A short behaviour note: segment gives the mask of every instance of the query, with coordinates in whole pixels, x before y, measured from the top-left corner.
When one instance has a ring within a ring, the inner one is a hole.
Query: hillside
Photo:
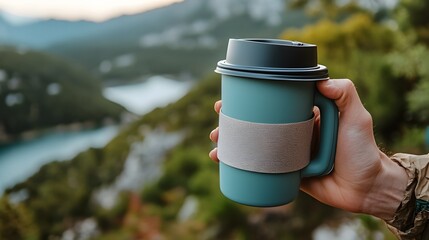
[[[83,69],[58,58],[32,51],[17,50],[10,48],[0,48],[0,141],[20,134],[25,131],[46,128],[61,124],[84,122],[100,123],[108,118],[117,119],[123,108],[105,99],[101,92],[101,82]]]
[[[269,236],[285,237],[302,236],[310,237],[313,229],[326,220],[328,212],[331,220],[339,217],[338,212],[303,195],[294,210],[269,213],[259,209],[240,206],[225,198],[219,192],[216,164],[210,161],[207,154],[212,146],[207,135],[217,124],[217,116],[212,109],[213,102],[219,98],[219,76],[210,76],[179,101],[164,108],[155,110],[125,129],[105,147],[101,149],[91,149],[80,154],[71,161],[54,162],[42,167],[40,171],[26,181],[8,190],[6,194],[12,198],[23,193],[27,196],[21,207],[25,214],[18,217],[16,223],[22,225],[24,216],[32,216],[39,221],[32,222],[30,217],[27,226],[32,226],[39,230],[39,238],[60,237],[67,229],[77,235],[81,234],[79,228],[73,228],[87,220],[94,221],[99,233],[98,239],[149,239],[156,234],[166,239],[199,239],[206,234],[211,234],[209,239],[231,239],[238,234],[244,234],[245,239],[256,239],[252,235],[259,236],[259,239],[274,239]],[[141,166],[144,170],[142,182],[135,182],[139,187],[134,190],[120,188],[110,207],[102,203],[109,200],[110,195],[101,195],[102,192],[115,186],[121,172],[126,170],[127,161],[132,161],[133,156],[137,157],[139,163],[133,167]],[[156,146],[162,147],[170,136],[178,133],[182,136],[182,141],[165,153],[151,164],[149,158],[154,155],[155,147],[143,150],[153,134],[158,135]],[[198,204],[192,217],[181,217],[181,210],[186,201],[193,201]],[[311,212],[312,217],[306,219],[306,226],[296,227],[278,227],[285,221],[302,221]],[[153,164],[160,165],[162,175],[156,175]],[[260,221],[252,223],[252,217],[258,216]],[[22,229],[22,235],[29,234],[30,230]],[[140,223],[148,227],[138,227]],[[271,229],[270,233],[265,233],[266,229]],[[0,213],[3,206],[0,202]],[[62,211],[51,211],[58,208]],[[154,174],[158,177],[149,177]]]
[[[213,146],[208,139],[208,134],[217,124],[218,119],[213,110],[213,102],[220,98],[220,81],[219,76],[212,75],[201,81],[195,88],[179,101],[164,108],[154,110],[123,130],[104,148],[85,151],[70,161],[53,162],[42,167],[40,171],[27,180],[6,191],[5,196],[0,201],[0,211],[5,217],[4,222],[14,217],[14,224],[7,225],[4,230],[34,239],[62,238],[67,234],[71,236],[87,236],[95,240],[138,239],[296,239],[312,239],[315,230],[320,226],[337,226],[342,222],[349,224],[361,224],[359,229],[365,234],[369,231],[380,232],[387,231],[382,223],[372,218],[353,215],[327,206],[302,193],[293,204],[277,208],[269,209],[248,207],[237,204],[223,197],[219,190],[219,178],[217,165],[208,158],[207,153]],[[132,182],[135,188],[120,186],[120,180],[130,172],[136,172],[137,167],[141,176],[139,181]],[[166,148],[165,144],[171,135],[181,135],[181,139],[173,148]],[[17,198],[24,199],[21,203],[12,205],[7,202]],[[164,153],[153,159],[158,147],[163,149]],[[152,146],[147,143],[155,141]],[[85,226],[91,226],[85,230]]]

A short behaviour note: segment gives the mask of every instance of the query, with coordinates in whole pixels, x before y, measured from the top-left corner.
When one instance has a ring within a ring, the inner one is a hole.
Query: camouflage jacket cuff
[[[422,239],[429,239],[429,229],[425,229],[429,218],[429,155],[414,155],[397,153],[390,158],[405,169],[409,179],[404,197],[400,205],[396,211],[393,219],[387,222],[389,229],[398,237],[403,240]]]

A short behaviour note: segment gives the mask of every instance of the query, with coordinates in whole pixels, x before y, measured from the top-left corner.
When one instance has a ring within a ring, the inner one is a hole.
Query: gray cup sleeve
[[[305,167],[309,164],[311,151],[311,144],[313,129],[314,117],[306,121],[294,123],[282,124],[272,124],[256,123],[235,119],[225,115],[221,112],[219,116],[219,127],[218,156],[219,160],[228,165],[236,168],[254,172],[267,173],[284,173],[296,171]]]

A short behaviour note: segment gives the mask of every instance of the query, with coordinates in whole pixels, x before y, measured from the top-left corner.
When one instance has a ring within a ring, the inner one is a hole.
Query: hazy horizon
[[[52,19],[76,21],[82,20],[98,22],[104,21],[124,15],[131,15],[168,5],[183,0],[159,0],[155,1],[149,0],[123,0],[119,1],[115,0],[59,0],[55,1],[47,0],[38,0],[37,4],[28,4],[28,0],[16,0],[12,1],[8,0],[0,0],[0,12],[4,12],[3,16],[10,22],[17,25],[23,24],[37,20]]]

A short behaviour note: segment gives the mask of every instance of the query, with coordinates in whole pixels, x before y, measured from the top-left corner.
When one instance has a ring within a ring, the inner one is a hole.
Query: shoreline
[[[101,122],[93,121],[89,121],[77,122],[66,124],[60,124],[50,127],[45,128],[28,130],[18,134],[10,134],[12,135],[6,134],[0,127],[0,147],[2,147],[16,143],[16,142],[33,140],[39,137],[54,133],[77,132],[85,130],[93,129],[111,126],[118,125],[122,125],[123,121],[121,120],[115,120],[112,118],[106,118]]]

